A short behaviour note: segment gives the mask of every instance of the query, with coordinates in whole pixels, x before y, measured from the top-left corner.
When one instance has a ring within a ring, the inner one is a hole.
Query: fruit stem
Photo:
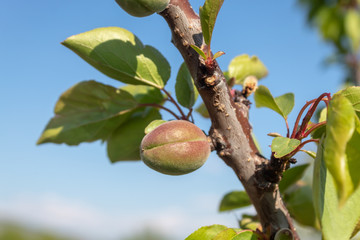
[[[176,115],[173,111],[168,108],[165,107],[159,104],[151,103],[146,103],[142,104],[138,104],[138,107],[153,107],[165,110],[166,111],[173,115],[177,120],[180,120],[180,117]]]
[[[181,119],[185,119],[183,120],[187,119],[184,113],[178,104],[171,95],[170,93],[163,88],[161,89],[168,97],[169,101],[173,103],[176,107],[181,115]]]

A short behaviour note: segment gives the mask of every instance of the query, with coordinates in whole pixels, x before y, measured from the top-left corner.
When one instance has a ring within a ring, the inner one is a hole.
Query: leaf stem
[[[318,123],[313,126],[308,130],[304,133],[303,137],[305,138],[306,137],[312,132],[320,127],[324,125],[326,125],[326,121],[324,121],[319,123]]]
[[[165,107],[159,104],[151,103],[144,103],[142,104],[138,104],[138,107],[153,107],[165,110],[166,111],[173,115],[177,120],[180,120],[180,117],[176,115],[173,111],[168,108]]]
[[[317,107],[320,102],[320,101],[324,101],[328,106],[328,102],[331,98],[330,94],[328,93],[323,93],[316,99],[314,99],[306,103],[300,111],[296,120],[293,131],[291,137],[292,138],[300,139],[302,138],[307,126]],[[299,129],[298,128],[298,124],[299,126],[300,119],[303,113],[310,104],[310,108],[305,116]]]
[[[181,115],[181,119],[185,119],[183,120],[187,119],[184,113],[178,104],[171,95],[170,93],[163,88],[161,89],[168,97],[169,101],[173,103],[176,107]]]
[[[189,120],[190,118],[191,115],[192,117],[193,108],[190,108],[188,113],[186,117],[186,120]]]

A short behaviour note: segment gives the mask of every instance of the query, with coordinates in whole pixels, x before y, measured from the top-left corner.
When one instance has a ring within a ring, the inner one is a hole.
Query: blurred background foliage
[[[11,222],[0,222],[0,240],[81,240],[80,238],[72,237],[65,236],[64,234],[58,233],[53,232],[49,230],[36,230],[29,227],[25,227],[19,224]],[[150,229],[145,229],[141,231],[133,234],[133,235],[121,238],[118,240],[169,240],[171,239],[158,232],[154,230]]]
[[[360,86],[360,58],[359,54],[360,40],[360,21],[359,0],[298,0],[298,2],[305,12],[307,24],[316,29],[326,43],[330,45],[333,49],[333,53],[324,60],[325,65],[337,65],[342,67],[344,71],[344,84]]]

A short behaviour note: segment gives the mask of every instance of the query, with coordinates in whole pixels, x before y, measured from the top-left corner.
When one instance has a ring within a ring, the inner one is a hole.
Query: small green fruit
[[[164,10],[168,5],[170,0],[116,0],[119,6],[129,14],[136,17],[143,17],[148,16],[156,12],[160,12]]]
[[[146,165],[159,172],[170,175],[180,175],[189,173],[201,167],[207,159],[210,153],[210,146],[204,133],[195,125],[187,121],[178,120],[167,122],[162,124],[153,130],[144,137],[141,144],[141,158]]]

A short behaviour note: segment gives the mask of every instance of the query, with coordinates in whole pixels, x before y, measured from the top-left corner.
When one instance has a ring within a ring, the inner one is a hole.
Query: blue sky
[[[1,129],[0,140],[0,219],[8,219],[67,233],[87,239],[112,239],[149,227],[173,236],[175,240],[182,239],[200,226],[215,223],[236,226],[236,216],[232,214],[220,214],[216,211],[221,197],[229,191],[241,189],[241,185],[231,170],[214,153],[200,170],[184,176],[166,176],[153,171],[140,162],[126,162],[111,164],[107,158],[105,146],[98,142],[73,147],[50,144],[35,146],[36,142],[47,122],[53,116],[53,108],[60,94],[79,81],[92,79],[115,86],[122,86],[119,82],[103,75],[60,44],[67,37],[99,27],[118,26],[130,30],[144,42],[159,49],[172,65],[172,74],[168,89],[172,92],[177,70],[182,62],[180,55],[170,42],[170,32],[164,20],[156,14],[145,18],[136,18],[128,15],[113,1],[66,0],[62,1],[0,1],[0,82]],[[212,44],[213,51],[223,51],[227,54],[218,59],[224,71],[233,57],[245,53],[258,56],[269,69],[269,76],[260,82],[269,88],[275,96],[289,92],[295,92],[296,105],[289,121],[292,127],[296,113],[306,101],[317,97],[324,92],[335,92],[341,84],[342,71],[336,67],[325,69],[320,62],[331,53],[331,48],[324,44],[316,32],[306,26],[304,12],[291,0],[265,1],[226,0],[216,23]],[[257,109],[252,105],[250,119],[265,156],[269,156],[271,139],[265,135],[270,132],[286,132],[281,117],[265,109]],[[209,123],[197,116],[196,124],[208,131]],[[197,9],[204,2],[192,0],[193,8]]]

